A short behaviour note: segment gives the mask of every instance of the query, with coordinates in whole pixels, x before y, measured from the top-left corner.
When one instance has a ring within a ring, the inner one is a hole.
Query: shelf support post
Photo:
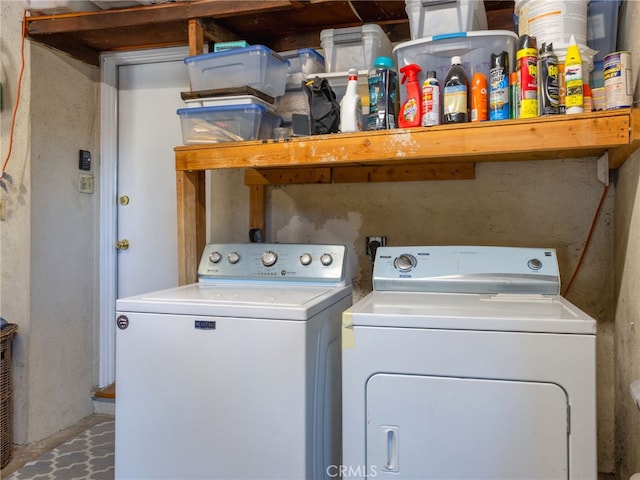
[[[606,152],[598,158],[597,163],[597,174],[598,180],[606,186],[610,185],[609,184],[609,157],[607,152]]]
[[[204,48],[203,33],[203,29],[197,19],[191,18],[188,22],[189,51],[189,55],[192,56],[199,55],[203,54]]]
[[[178,285],[193,283],[197,280],[197,270],[200,257],[205,245],[206,239],[205,171],[176,171],[178,236]]]
[[[258,228],[263,233],[263,237],[266,237],[266,205],[265,207],[266,190],[264,185],[251,184],[248,185],[250,190],[249,205],[249,225],[250,229]]]

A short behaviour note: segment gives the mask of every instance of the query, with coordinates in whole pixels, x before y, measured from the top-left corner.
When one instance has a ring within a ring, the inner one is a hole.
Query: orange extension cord
[[[25,66],[24,49],[26,33],[26,9],[23,14],[21,40],[21,63],[17,87],[16,100],[13,111],[10,130],[8,153],[0,171],[0,180],[4,177],[5,171],[12,153],[15,123],[21,96],[21,88],[23,75]]]
[[[601,197],[596,211],[586,240],[580,258],[563,294],[565,298],[569,291],[572,286],[577,274],[580,269],[589,246],[590,245],[594,230],[608,192],[608,184],[604,189]]]

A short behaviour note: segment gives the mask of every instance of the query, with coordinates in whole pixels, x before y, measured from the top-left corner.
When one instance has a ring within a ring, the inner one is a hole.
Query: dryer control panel
[[[299,244],[281,244],[250,243],[246,244],[209,244],[205,246],[198,270],[199,282],[222,281],[231,280],[236,281],[268,281],[341,285],[351,285],[351,280],[346,247],[341,245]]]
[[[374,290],[438,292],[443,293],[513,293],[558,295],[560,291],[559,269],[555,249],[547,248],[478,246],[417,246],[395,247],[387,246],[378,248],[374,265],[373,282]]]

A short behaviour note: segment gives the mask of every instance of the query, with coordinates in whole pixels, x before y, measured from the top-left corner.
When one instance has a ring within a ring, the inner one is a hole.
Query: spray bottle
[[[417,64],[409,64],[399,69],[402,75],[401,84],[406,84],[406,97],[400,108],[398,119],[398,127],[403,128],[417,127],[421,125],[422,115],[421,91],[417,76],[421,69]]]
[[[537,58],[538,54],[536,38],[525,34],[520,36],[518,42],[518,49],[516,53],[517,62],[516,67],[518,83],[518,93],[519,99],[518,114],[518,118],[530,118],[538,116],[538,98],[537,75]]]
[[[581,54],[574,35],[571,35],[570,43],[567,50],[564,69],[565,75],[566,94],[565,98],[566,114],[583,113],[583,78]]]
[[[559,82],[559,74],[558,59],[554,52],[552,43],[547,44],[543,42],[539,53],[538,66],[539,112],[540,116],[556,114],[560,113],[559,93],[560,89]]]
[[[441,120],[440,109],[440,85],[436,77],[436,71],[428,71],[426,75],[427,77],[423,84],[422,89],[422,126],[432,126],[439,125]]]
[[[471,97],[471,122],[479,122],[488,120],[488,85],[486,76],[480,72],[475,72],[472,78]]]

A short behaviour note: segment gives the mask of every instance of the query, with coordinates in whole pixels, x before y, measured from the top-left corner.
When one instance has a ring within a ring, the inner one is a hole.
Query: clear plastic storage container
[[[487,29],[487,18],[483,1],[473,0],[406,0],[406,10],[409,20],[410,34],[412,40],[438,35],[450,33],[474,31]]]
[[[264,106],[255,104],[229,105],[179,109],[177,113],[180,117],[184,145],[230,142],[273,138],[274,131],[280,124],[282,118],[267,110]]]
[[[236,106],[240,105],[244,106],[249,105],[261,105],[268,111],[275,113],[276,109],[275,105],[267,102],[259,98],[252,95],[234,95],[228,96],[213,97],[195,98],[185,100],[185,103],[188,108],[194,108],[212,106],[225,106],[229,105]]]
[[[360,70],[370,68],[377,57],[382,56],[391,57],[393,47],[388,37],[378,24],[365,24],[361,26],[337,29],[326,29],[321,31],[321,45],[324,51],[326,72],[347,72],[351,67]]]
[[[22,0],[22,7],[34,15],[48,15],[69,13],[87,11],[96,11],[101,9],[99,7],[89,0]]]
[[[460,56],[467,75],[471,78],[475,72],[483,73],[488,79],[491,60],[491,54],[506,51],[509,57],[509,69],[513,72],[515,65],[515,56],[518,37],[514,32],[503,30],[488,30],[439,35],[397,44],[393,51],[396,58],[398,69],[412,63],[418,64],[422,70],[418,75],[418,79],[421,85],[426,78],[426,72],[430,70],[435,71],[437,79],[443,86],[453,56]],[[404,89],[400,88],[400,102],[404,102],[405,94]]]
[[[116,9],[133,7],[140,6],[149,5],[157,3],[163,3],[157,0],[92,0],[92,2],[102,9]]]
[[[278,53],[289,61],[289,67],[287,72],[286,91],[302,89],[302,83],[306,80],[306,76],[310,74],[321,73],[325,72],[325,58],[315,50],[310,48],[294,50]]]
[[[187,64],[192,91],[212,90],[248,86],[269,96],[276,97],[283,95],[285,91],[289,61],[265,46],[259,45],[204,54],[185,58],[184,63]]]
[[[343,72],[336,72],[326,73],[308,76],[307,79],[311,79],[317,76],[320,78],[326,78],[329,84],[336,95],[336,99],[339,103],[345,94],[348,82],[348,71]],[[358,92],[361,98],[363,111],[369,112],[369,100],[368,77],[368,70],[364,69],[362,70],[358,70]]]

